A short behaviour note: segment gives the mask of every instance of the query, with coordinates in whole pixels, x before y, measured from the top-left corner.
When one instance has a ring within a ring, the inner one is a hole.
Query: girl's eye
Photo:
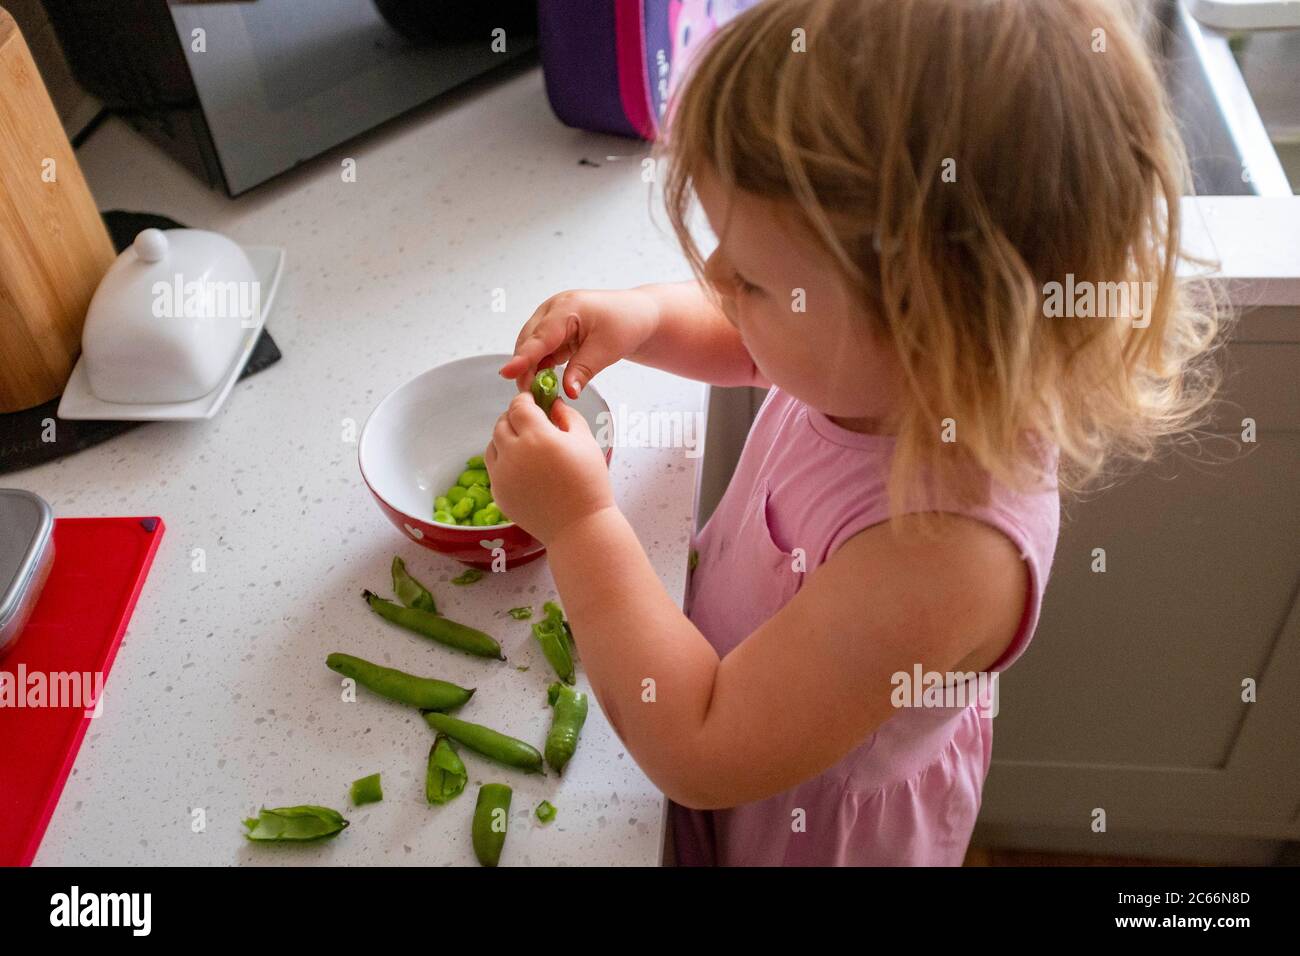
[[[733,271],[733,282],[740,292],[747,294],[751,294],[759,291],[759,287],[750,283],[746,280],[737,272]]]

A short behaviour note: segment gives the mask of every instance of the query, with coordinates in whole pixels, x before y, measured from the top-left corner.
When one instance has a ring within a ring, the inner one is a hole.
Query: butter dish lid
[[[33,493],[17,489],[0,489],[0,629],[4,628],[18,613],[26,599],[28,591],[50,543],[53,526],[53,512],[45,501]]]
[[[230,238],[215,232],[194,229],[142,230],[104,274],[89,304],[82,334],[82,352],[91,391],[102,401],[124,404],[162,404],[192,401],[215,389],[240,355],[245,332],[261,316],[260,283],[246,252]]]

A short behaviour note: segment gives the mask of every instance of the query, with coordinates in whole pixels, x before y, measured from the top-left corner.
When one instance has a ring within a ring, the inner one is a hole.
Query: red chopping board
[[[48,826],[84,736],[91,723],[95,696],[104,685],[166,526],[159,517],[136,518],[56,518],[53,531],[54,561],[36,607],[19,637],[0,658],[0,673],[9,674],[10,695],[0,688],[0,866],[29,865]],[[32,675],[45,675],[46,706],[16,706],[16,695],[23,695],[23,703],[38,702]],[[58,693],[49,692],[58,682]]]

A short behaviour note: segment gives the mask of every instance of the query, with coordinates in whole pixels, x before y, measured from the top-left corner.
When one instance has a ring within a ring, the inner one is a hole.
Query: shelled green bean
[[[510,523],[493,500],[491,489],[491,481],[482,456],[474,456],[466,460],[466,468],[459,474],[455,483],[443,494],[435,497],[433,505],[433,518],[436,522],[453,525],[483,527]]]

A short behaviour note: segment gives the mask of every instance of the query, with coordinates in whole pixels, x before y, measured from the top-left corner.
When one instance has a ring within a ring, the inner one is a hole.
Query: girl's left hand
[[[555,401],[549,421],[529,392],[518,393],[498,421],[484,455],[493,497],[506,516],[545,544],[562,529],[579,520],[615,504],[604,455],[582,415],[563,401]]]

